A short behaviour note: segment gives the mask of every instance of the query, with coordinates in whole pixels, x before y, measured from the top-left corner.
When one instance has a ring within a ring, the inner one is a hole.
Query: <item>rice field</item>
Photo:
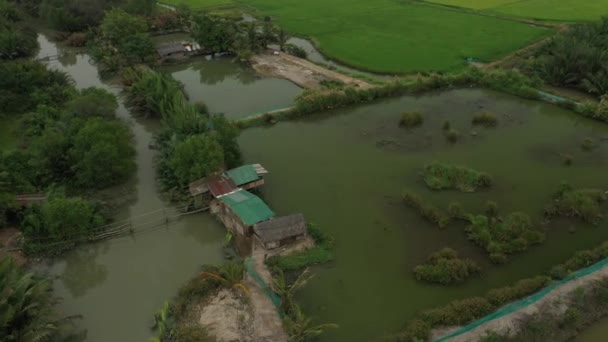
[[[434,3],[477,10],[484,10],[490,12],[512,16],[544,20],[563,21],[586,21],[599,19],[601,16],[608,15],[608,0],[425,0]]]

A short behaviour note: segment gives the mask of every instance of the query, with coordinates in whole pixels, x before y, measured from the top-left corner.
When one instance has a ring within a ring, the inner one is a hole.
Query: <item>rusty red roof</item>
[[[237,187],[232,179],[228,178],[219,175],[217,176],[212,176],[207,178],[207,185],[211,193],[215,198],[220,196],[237,190]]]

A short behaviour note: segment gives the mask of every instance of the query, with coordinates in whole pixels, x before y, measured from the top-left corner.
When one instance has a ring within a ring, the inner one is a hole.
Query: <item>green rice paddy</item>
[[[599,19],[601,16],[608,15],[608,0],[525,0],[521,1],[515,0],[426,0],[426,1],[445,5],[466,8],[477,10],[484,10],[506,15],[520,17],[544,20],[565,21],[586,21]]]
[[[308,37],[315,41],[324,54],[345,64],[364,70],[387,73],[400,73],[422,71],[452,71],[466,66],[466,59],[470,57],[483,61],[495,60],[513,51],[548,35],[552,31],[511,21],[410,3],[400,3],[390,0],[367,1],[325,0],[244,0],[238,4],[251,6],[264,15],[269,15],[276,19],[279,25],[294,35]],[[169,0],[177,3],[181,1],[197,2],[198,7],[210,6],[219,0]]]

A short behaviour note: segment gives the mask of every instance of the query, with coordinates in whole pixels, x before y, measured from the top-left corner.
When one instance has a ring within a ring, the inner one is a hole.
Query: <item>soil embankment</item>
[[[319,66],[307,60],[290,55],[285,53],[268,51],[266,53],[255,55],[251,60],[253,68],[259,73],[275,77],[283,78],[288,80],[303,88],[316,88],[321,86],[321,82],[325,80],[332,81],[337,81],[349,86],[359,87],[365,89],[373,86],[366,82]]]
[[[561,303],[560,311],[565,312],[568,307],[569,299],[578,288],[591,286],[596,282],[604,278],[608,277],[608,265],[595,272],[567,282],[557,287],[547,294],[541,299],[521,309],[490,321],[459,335],[440,341],[459,342],[471,342],[478,341],[490,331],[493,331],[502,336],[507,335],[511,336],[517,333],[520,328],[520,322],[526,319],[529,315],[537,313],[553,303]],[[461,328],[462,327],[453,327],[455,328],[433,329],[431,341],[435,341],[442,338]]]

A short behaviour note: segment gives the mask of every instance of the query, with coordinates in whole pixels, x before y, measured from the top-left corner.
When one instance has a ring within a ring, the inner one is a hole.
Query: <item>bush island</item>
[[[455,129],[451,128],[446,131],[445,132],[445,136],[447,140],[451,143],[455,143],[460,139],[461,135],[460,131],[459,131]]]
[[[493,127],[497,126],[498,122],[498,120],[495,114],[494,113],[486,112],[475,114],[472,120],[472,124],[475,125],[479,125],[487,127]]]
[[[422,125],[423,121],[423,118],[421,113],[417,112],[405,112],[400,115],[402,116],[401,117],[399,123],[402,127],[410,128]]]
[[[608,240],[599,245],[599,246],[589,250],[585,250],[577,252],[570,258],[563,263],[555,266],[548,272],[550,276],[555,279],[563,279],[575,271],[591,265],[603,259],[608,258]]]
[[[532,223],[529,217],[525,214],[515,212],[503,218],[497,217],[489,217],[482,215],[474,216],[470,225],[465,229],[468,235],[468,238],[486,250],[489,254],[492,261],[496,263],[505,263],[508,259],[508,255],[513,254],[520,253],[526,250],[532,245],[539,244],[544,241],[545,235],[538,231],[532,229]]]
[[[557,216],[577,218],[589,223],[596,223],[604,218],[599,204],[607,200],[607,196],[603,191],[595,189],[574,189],[567,184],[562,184],[559,190],[554,196],[552,203],[545,208],[545,216],[549,218]]]
[[[492,179],[488,174],[460,166],[437,163],[431,163],[424,168],[423,178],[427,186],[433,190],[452,189],[456,189],[465,192],[473,192],[479,187],[490,187],[492,184]]]
[[[440,228],[445,228],[449,224],[450,218],[439,209],[425,202],[416,194],[405,190],[402,194],[402,198],[407,206],[415,210],[423,217],[433,224],[438,226]]]
[[[479,274],[481,270],[477,263],[470,259],[461,259],[456,251],[450,248],[445,248],[432,254],[428,259],[427,263],[414,267],[414,274],[417,280],[426,282],[444,284],[444,285],[462,283],[470,277]]]

